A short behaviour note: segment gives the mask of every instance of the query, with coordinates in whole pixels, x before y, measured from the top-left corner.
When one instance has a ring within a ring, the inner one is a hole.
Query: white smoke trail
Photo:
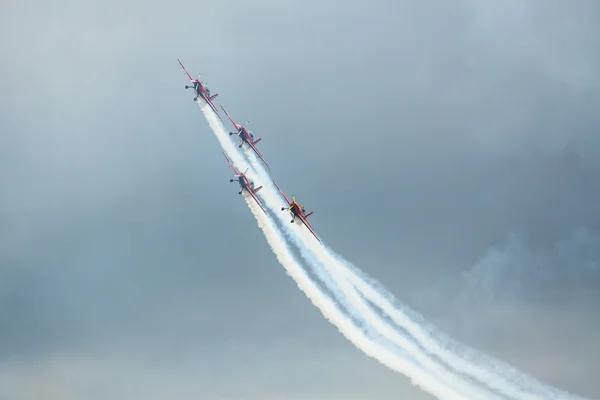
[[[416,340],[422,343],[428,343],[428,350],[433,351],[436,356],[446,363],[450,363],[479,381],[497,390],[502,391],[514,399],[542,399],[585,400],[583,398],[550,386],[522,373],[513,367],[457,342],[432,325],[425,322],[423,317],[400,303],[380,284],[346,261],[329,249],[327,251],[331,257],[336,259],[345,265],[346,278],[359,290],[364,297],[376,306],[396,324],[404,330]]]
[[[317,274],[322,265],[335,279],[337,284],[344,288],[342,281],[347,281],[360,291],[363,297],[375,305],[416,341],[420,346],[458,374],[480,383],[489,389],[486,399],[499,394],[517,400],[586,400],[580,397],[550,386],[524,374],[507,364],[503,363],[454,341],[430,324],[424,324],[424,318],[419,318],[421,324],[408,316],[416,313],[401,304],[379,284],[373,285],[375,281],[326,247],[320,245],[306,229],[299,229],[302,239],[294,240],[305,260],[314,266]],[[352,303],[371,324],[377,326],[377,330],[393,343],[405,350],[413,350],[412,355],[422,353],[414,344],[407,345],[407,337],[392,327],[384,320],[373,314],[366,304],[349,291],[343,289],[345,295],[350,297]],[[248,150],[246,154],[255,170],[266,182],[270,183],[269,175],[252,152]],[[276,205],[277,201],[265,193],[262,197],[269,208],[275,213],[279,210]],[[425,360],[426,364],[439,371],[439,367]],[[307,256],[303,248],[308,248],[313,254]],[[284,219],[280,218],[284,228],[288,225]],[[296,235],[290,232],[289,235],[293,240]],[[315,256],[319,264],[314,264]],[[416,356],[419,361],[424,358]],[[460,378],[455,374],[454,379]],[[272,192],[276,190],[272,185]]]
[[[282,213],[276,204],[281,202],[278,191],[271,182],[261,163],[250,150],[246,154],[255,173],[262,177],[261,183],[264,187],[261,196],[266,203],[280,220],[289,239],[293,241],[300,250],[304,259],[314,266],[318,262],[304,244],[306,240],[299,237],[297,232],[305,232],[304,228],[297,230],[284,217],[288,213]],[[322,268],[313,268],[317,276],[335,296],[339,303],[344,304],[352,316],[357,316],[357,309],[368,314],[357,317],[358,321],[365,330],[374,324],[381,330],[385,322],[362,302],[357,293],[349,286],[345,287],[342,295],[339,289],[332,281],[330,275],[324,274]],[[427,365],[429,373],[436,376],[448,386],[464,392],[470,393],[472,399],[475,394],[479,397],[482,392],[480,388],[474,387],[468,387],[465,381],[436,364],[429,358],[423,356],[423,352],[407,339],[402,340],[396,333],[396,345],[400,345],[402,350],[411,349],[413,356],[417,357],[419,362],[423,362]],[[243,162],[237,153],[237,147],[229,140],[229,135],[220,122],[213,116],[209,123],[215,134],[230,157],[238,163]],[[496,397],[492,394],[486,393],[486,398],[491,399]],[[207,106],[206,112],[211,113]],[[311,240],[315,239],[310,235]],[[346,306],[350,302],[350,307]],[[388,349],[392,351],[397,349]]]
[[[424,349],[444,364],[458,373],[478,382],[493,391],[486,395],[487,400],[499,393],[510,398],[521,400],[536,400],[557,399],[584,400],[583,398],[552,387],[524,374],[507,364],[494,359],[451,339],[438,329],[425,322],[424,318],[400,303],[381,285],[326,247],[320,245],[306,229],[299,229],[303,242],[315,255],[317,259],[335,278],[337,284],[344,288],[344,282],[353,286],[361,293],[360,295],[376,306]],[[372,312],[364,301],[359,299],[348,290],[344,290],[345,294],[352,299],[352,303],[377,331],[421,362],[439,371],[439,368],[415,355],[421,352],[407,337]],[[410,314],[419,316],[411,319]]]
[[[507,364],[496,360],[464,345],[458,343],[433,326],[424,322],[423,317],[411,318],[416,313],[400,303],[378,283],[326,247],[320,245],[306,229],[300,229],[303,241],[314,253],[319,262],[334,276],[337,284],[343,286],[343,281],[354,286],[364,298],[376,306],[424,349],[440,360],[443,364],[468,377],[505,396],[519,400],[550,399],[557,399],[585,400],[580,397],[552,387],[524,374]],[[407,345],[408,341],[407,337],[367,309],[369,305],[362,300],[357,300],[351,292],[345,291],[346,295],[353,299],[352,303],[378,331],[393,343],[408,351],[410,356],[421,351],[411,343]],[[489,393],[486,398],[498,395]]]
[[[282,203],[278,191],[272,183],[262,165],[253,153],[248,152],[247,156],[251,161],[250,165],[255,173],[263,179],[261,196],[265,202],[280,220],[288,236],[300,250],[304,259],[315,267],[316,261],[309,248],[305,246],[304,241],[298,234],[298,230],[284,218],[285,213],[281,213],[277,205]],[[481,391],[475,388],[468,387],[464,381],[455,375],[450,374],[437,366],[431,360],[424,357],[417,347],[405,340],[395,344],[400,345],[403,351],[407,346],[411,349],[413,354],[421,361],[425,362],[428,367],[429,374],[435,375],[449,387],[462,392],[471,393],[470,398],[474,398],[474,394],[480,395]],[[239,153],[238,147],[232,142],[228,133],[212,111],[203,101],[199,100],[198,102],[214,133],[223,148],[236,166],[244,166],[249,165]],[[339,289],[331,281],[330,277],[324,274],[321,268],[313,268],[320,280],[324,282],[328,288],[335,293],[339,293]],[[359,297],[354,293],[349,292],[350,288],[345,288],[345,295],[350,297],[354,300],[348,309],[354,311],[357,307],[364,311],[367,310],[358,303]],[[363,328],[368,327],[376,317],[371,311],[367,318],[361,318]],[[335,297],[344,305],[348,304],[348,298],[339,294]],[[493,398],[493,394],[487,393],[485,398]]]
[[[304,239],[314,251],[317,257],[335,276],[337,284],[350,286],[357,292],[352,303],[361,310],[362,314],[369,317],[369,322],[375,326],[378,331],[393,343],[408,351],[410,355],[421,354],[425,351],[432,355],[419,357],[418,361],[425,357],[431,367],[440,370],[440,361],[444,369],[450,369],[454,371],[452,375],[455,379],[460,378],[466,385],[470,385],[473,391],[479,391],[479,399],[483,393],[476,387],[483,385],[486,389],[485,399],[498,398],[498,393],[511,397],[522,395],[506,382],[496,382],[493,375],[489,374],[484,377],[487,379],[481,379],[468,362],[458,368],[456,364],[458,355],[436,347],[437,342],[433,343],[433,339],[422,334],[422,328],[416,323],[396,315],[393,319],[397,327],[392,326],[377,313],[364,299],[366,299],[381,309],[387,315],[389,311],[389,304],[382,304],[382,298],[377,291],[349,271],[344,261],[336,257],[325,246],[320,246],[311,238],[309,233],[302,232]],[[445,357],[441,357],[439,351],[445,351]],[[480,385],[471,382],[467,380],[476,380]],[[402,329],[406,334],[400,332],[397,328]],[[532,397],[514,397],[518,398],[530,398]],[[428,358],[433,357],[435,361]],[[460,361],[464,361],[461,357]]]
[[[225,152],[239,169],[244,169],[249,166],[255,175],[257,171],[262,172],[263,181],[259,183],[263,185],[261,197],[268,197],[271,201],[271,205],[280,201],[278,192],[261,165],[254,156],[254,164],[248,163],[238,150],[238,146],[233,143],[229,134],[225,129],[221,121],[203,99],[199,98],[197,102],[206,118],[211,129]],[[300,248],[303,257],[313,263],[317,262],[310,252],[290,229],[284,230],[288,238],[292,240]],[[319,278],[333,291],[337,290],[330,277],[322,274]],[[283,217],[281,213],[275,213],[279,218]],[[348,312],[352,313],[351,308]]]
[[[263,186],[261,197],[267,197],[271,200],[271,204],[275,204],[278,200],[278,192],[264,170],[255,157],[252,165],[248,163],[244,157],[240,153],[237,146],[232,141],[229,134],[225,129],[221,121],[203,99],[199,98],[197,102],[209,124],[210,127],[225,152],[237,168],[244,169],[250,166],[255,175],[257,171],[262,172],[263,182],[260,182]],[[286,232],[288,238],[294,241],[301,250],[303,257],[313,263],[317,262],[310,252],[301,242],[291,230],[287,229]],[[326,281],[328,287],[335,291],[336,289],[330,277],[322,275],[320,278]],[[277,213],[277,217],[282,217],[281,213]]]
[[[246,195],[247,202],[272,249],[290,276],[295,280],[299,287],[331,323],[352,343],[366,354],[375,359],[389,368],[411,378],[412,383],[441,400],[460,399],[472,399],[454,389],[452,384],[442,384],[440,379],[431,371],[426,371],[416,362],[403,354],[399,354],[370,339],[364,332],[342,313],[332,300],[326,296],[310,278],[294,259],[282,236],[255,203],[253,199],[249,200]],[[246,164],[229,138],[229,136],[210,108],[204,102],[198,101],[200,106],[222,147],[235,164],[245,166]]]
[[[440,335],[431,335],[431,327],[423,326],[407,315],[405,307],[398,308],[382,288],[329,249],[320,246],[305,229],[300,229],[303,238],[297,237],[298,230],[294,231],[288,222],[284,220],[276,204],[281,203],[277,190],[270,181],[269,176],[253,153],[247,154],[254,171],[264,180],[261,195],[265,203],[279,218],[286,231],[287,235],[301,251],[303,258],[311,264],[321,280],[330,288],[337,285],[334,292],[340,302],[349,302],[365,318],[364,326],[371,326],[405,352],[409,350],[409,356],[417,361],[446,384],[446,389],[452,387],[454,391],[470,393],[470,398],[498,398],[496,391],[516,399],[573,399],[577,398],[549,387],[519,373],[511,367],[488,358],[483,365],[478,365],[471,358],[475,352],[458,354],[449,348],[456,344]],[[204,113],[220,143],[233,162],[239,166],[246,164],[221,123],[207,106],[199,102]],[[409,337],[397,330],[373,311],[364,298],[374,304],[399,326]],[[442,368],[438,361],[422,355],[420,346],[443,363]],[[483,388],[465,381],[463,377],[483,383]],[[515,372],[510,377],[505,377],[507,368]],[[324,266],[330,276],[324,276],[320,263]],[[501,372],[496,369],[498,365],[505,367]],[[339,298],[340,288],[345,297]],[[450,382],[458,380],[461,382],[453,384]],[[330,277],[334,277],[335,285]],[[453,373],[447,369],[455,369]]]
[[[407,336],[400,332],[373,311],[365,301],[350,287],[346,277],[348,273],[346,267],[328,253],[325,247],[318,243],[305,227],[297,227],[284,218],[287,214],[280,211],[281,200],[278,191],[272,183],[267,172],[251,150],[247,150],[246,155],[255,172],[262,178],[261,184],[263,185],[261,196],[266,206],[277,216],[287,235],[301,251],[302,256],[313,268],[318,277],[329,287],[331,279],[324,278],[323,268],[333,277],[338,288],[334,293],[343,292],[343,297],[337,296],[335,297],[351,304],[351,309],[359,313],[367,324],[374,327],[377,331],[428,368],[430,373],[438,375],[448,385],[459,389],[455,389],[471,394],[472,398],[479,398],[485,393],[484,397],[490,400],[498,397],[495,391],[503,392],[503,386],[483,388],[479,385],[474,385],[468,380],[473,380],[472,376],[455,369],[453,364],[442,363],[443,365],[424,353],[423,349],[429,352],[428,343],[411,341]],[[433,356],[438,357],[434,352]]]
[[[439,363],[436,358],[426,354],[427,348],[420,343],[414,341],[411,337],[401,333],[378,314],[370,306],[359,293],[357,288],[346,277],[346,270],[327,253],[325,247],[319,245],[311,234],[305,229],[300,233],[306,243],[311,243],[318,260],[322,262],[325,269],[333,276],[336,283],[340,286],[342,291],[352,304],[375,330],[395,345],[398,346],[410,356],[423,365],[429,371],[444,380],[446,384],[466,393],[472,398],[484,398],[488,400],[505,398],[470,380],[462,374],[458,373],[447,365]]]
[[[343,336],[366,354],[391,369],[410,377],[413,384],[439,399],[462,399],[469,400],[470,398],[454,391],[439,383],[416,363],[407,357],[402,358],[390,352],[384,347],[370,339],[344,315],[331,299],[326,296],[310,278],[294,258],[284,239],[267,216],[262,211],[249,196],[245,195],[245,199],[265,237],[276,257],[299,287],[329,322],[336,326]]]

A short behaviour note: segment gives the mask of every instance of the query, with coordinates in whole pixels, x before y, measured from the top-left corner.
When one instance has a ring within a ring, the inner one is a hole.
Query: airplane
[[[235,167],[225,153],[223,153],[229,164],[233,170],[235,174],[234,178],[230,178],[230,182],[237,181],[239,184],[241,189],[237,194],[242,194],[243,190],[246,190],[252,197],[263,211],[266,214],[261,202],[256,194],[262,187],[262,186],[255,188],[254,186],[254,182],[249,179],[246,174],[248,170],[248,168],[245,173],[240,173]]]
[[[181,61],[177,59],[179,63],[191,81],[192,85],[186,85],[184,89],[193,88],[197,94],[193,101],[197,101],[198,97],[202,97],[209,105],[220,119],[222,120],[216,108],[212,102],[218,95],[218,94],[211,95],[208,87],[206,83],[200,81],[200,73],[198,79],[194,79],[184,66]]]
[[[220,106],[237,130],[237,132],[229,132],[229,135],[238,134],[242,141],[238,147],[242,147],[243,143],[246,142],[253,150],[257,155],[264,163],[270,171],[269,166],[255,145],[263,139],[260,138],[254,141],[254,135],[247,127],[236,123],[233,119],[221,104]]]
[[[288,208],[282,207],[281,210],[289,210],[292,217],[291,223],[295,222],[296,217],[300,218],[300,219],[317,240],[321,243],[320,239],[317,236],[312,225],[308,222],[307,218],[313,214],[313,212],[306,214],[306,210],[302,205],[298,204],[296,200],[293,194],[291,203],[285,194],[277,184],[274,180],[273,182],[285,199],[289,206]]]

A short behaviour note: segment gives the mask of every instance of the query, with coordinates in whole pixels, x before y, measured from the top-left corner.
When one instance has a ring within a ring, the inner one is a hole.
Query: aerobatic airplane
[[[241,190],[237,193],[242,194],[242,190],[246,190],[252,197],[263,211],[266,214],[261,202],[256,194],[263,186],[260,186],[254,189],[254,182],[249,179],[246,175],[247,169],[245,173],[240,173],[235,167],[225,153],[223,153],[229,164],[233,170],[235,174],[234,178],[230,178],[230,182],[236,181],[239,183]]]
[[[288,208],[282,207],[281,210],[289,210],[292,217],[291,223],[295,223],[295,218],[298,217],[315,237],[321,244],[321,242],[315,232],[313,227],[307,219],[313,212],[306,214],[305,208],[301,205],[297,203],[294,195],[293,194],[291,203],[285,194],[277,184],[274,180],[273,182],[285,199],[289,206]]]
[[[238,147],[241,148],[244,142],[248,144],[253,150],[256,154],[264,163],[270,171],[270,168],[260,152],[259,151],[256,146],[257,143],[261,141],[261,138],[254,140],[254,134],[244,126],[236,123],[226,110],[221,104],[220,106],[235,127],[238,132],[229,132],[229,136],[236,134],[243,140]]]
[[[183,69],[189,78],[193,85],[186,85],[184,89],[193,88],[196,93],[196,96],[193,101],[197,101],[198,97],[202,97],[213,110],[218,117],[222,120],[217,110],[212,101],[214,99],[219,95],[217,94],[211,95],[208,87],[206,83],[200,81],[200,73],[198,79],[194,79],[186,69],[182,63],[179,59],[177,59]]]

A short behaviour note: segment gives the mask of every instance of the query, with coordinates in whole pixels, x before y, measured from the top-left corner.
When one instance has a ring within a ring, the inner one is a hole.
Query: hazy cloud
[[[361,355],[324,321],[280,268],[228,177],[229,170],[207,125],[184,86],[187,81],[175,59],[180,57],[193,74],[201,72],[220,102],[240,121],[249,120],[276,180],[314,213],[314,227],[327,244],[383,283],[402,300],[457,337],[546,381],[592,398],[599,396],[598,369],[599,243],[600,53],[597,2],[496,1],[422,2],[397,1],[245,2],[83,2],[64,0],[56,2],[3,2],[0,18],[0,396],[23,399],[120,397],[305,398],[396,398],[400,392],[417,399],[428,398],[404,379]],[[251,358],[242,365],[236,352]]]

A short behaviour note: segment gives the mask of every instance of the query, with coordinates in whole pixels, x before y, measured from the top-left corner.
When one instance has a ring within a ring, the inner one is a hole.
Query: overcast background
[[[199,70],[218,99],[240,123],[249,119],[276,181],[314,213],[313,225],[326,244],[387,286],[397,297],[456,338],[553,385],[600,400],[600,116],[600,4],[596,1],[345,1],[66,1],[4,1],[0,12],[0,399],[75,399],[431,399],[406,380],[363,355],[326,322],[280,267],[229,177],[230,172],[217,143],[186,85],[177,57],[196,75]]]

